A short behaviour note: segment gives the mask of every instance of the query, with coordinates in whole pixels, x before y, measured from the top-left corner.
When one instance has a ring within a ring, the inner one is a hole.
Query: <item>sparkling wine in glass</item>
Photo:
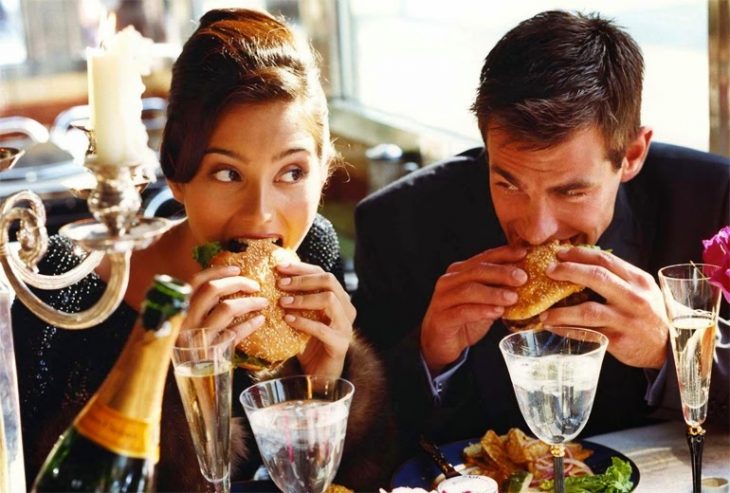
[[[348,380],[310,375],[301,375],[265,381],[248,388],[241,394],[240,398],[257,442],[261,456],[271,478],[281,491],[289,493],[323,493],[333,480],[341,459],[350,405],[355,388]]]
[[[586,424],[592,408],[603,358],[608,344],[607,336],[592,330],[569,327],[552,327],[545,330],[529,330],[516,332],[505,337],[500,341],[499,347],[505,359],[521,412],[532,432],[541,440],[549,445],[554,459],[554,485],[556,493],[564,493],[563,462],[564,444],[577,436]]]
[[[659,269],[659,278],[669,322],[670,338],[679,387],[684,419],[688,427],[687,437],[690,450],[693,480],[693,493],[701,492],[701,472],[702,454],[705,431],[702,426],[706,418],[711,374],[717,329],[721,292],[720,288],[710,282],[710,278],[719,267],[713,265],[688,263],[669,266]]]
[[[173,350],[174,374],[181,397],[201,472],[216,492],[230,492],[230,428],[232,397],[232,361],[234,333],[229,330],[215,332],[204,329],[191,329],[181,332]]]

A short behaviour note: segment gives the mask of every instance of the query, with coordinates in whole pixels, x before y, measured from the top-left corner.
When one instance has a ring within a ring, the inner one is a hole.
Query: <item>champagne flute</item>
[[[717,329],[721,292],[719,287],[711,283],[710,278],[719,267],[714,265],[689,263],[669,266],[659,269],[659,279],[670,324],[670,338],[680,392],[684,420],[688,427],[687,436],[690,452],[694,493],[701,493],[701,482],[702,455],[705,431],[702,426],[706,418],[711,374]]]
[[[563,470],[564,444],[577,436],[586,424],[592,408],[601,366],[608,343],[607,336],[592,330],[570,327],[551,327],[546,330],[529,330],[516,332],[501,339],[499,346],[507,365],[521,412],[531,430],[537,437],[550,446],[554,464],[554,492],[565,493]]]
[[[301,375],[270,380],[253,385],[242,392],[240,399],[251,426],[262,458],[271,478],[280,490],[287,493],[322,493],[329,487],[334,478],[341,459],[350,405],[354,390],[354,385],[345,379],[311,375]]]
[[[204,329],[190,329],[181,332],[173,349],[173,358],[174,374],[181,397],[201,472],[216,492],[226,493],[230,492],[230,429],[232,397],[232,356],[235,334],[229,330],[215,332]]]

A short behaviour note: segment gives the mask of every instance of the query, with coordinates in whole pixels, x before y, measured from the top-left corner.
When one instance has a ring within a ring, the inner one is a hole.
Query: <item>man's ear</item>
[[[621,167],[621,182],[627,182],[634,178],[641,170],[645,161],[650,145],[651,139],[653,135],[653,130],[649,127],[641,127],[636,137],[630,142]]]
[[[181,204],[184,204],[184,183],[177,182],[167,179],[166,180],[167,184],[171,191],[175,200]]]

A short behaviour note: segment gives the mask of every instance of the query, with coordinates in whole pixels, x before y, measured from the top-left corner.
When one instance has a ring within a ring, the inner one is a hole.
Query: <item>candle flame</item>
[[[103,12],[102,17],[99,22],[99,43],[100,47],[105,48],[110,40],[113,36],[116,31],[116,15],[114,11],[105,16],[106,12]]]

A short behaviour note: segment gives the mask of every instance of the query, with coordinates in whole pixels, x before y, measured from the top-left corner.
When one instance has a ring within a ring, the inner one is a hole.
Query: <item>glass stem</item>
[[[213,493],[230,493],[231,486],[230,485],[230,474],[226,478],[220,481],[210,482],[210,484],[213,488]]]
[[[700,426],[689,426],[687,434],[687,439],[690,451],[691,466],[692,470],[693,493],[701,493],[701,481],[702,457],[705,434],[705,430]]]
[[[565,493],[564,472],[564,464],[563,460],[564,456],[564,447],[561,443],[556,445],[550,445],[550,451],[553,456],[554,474],[554,493]]]

